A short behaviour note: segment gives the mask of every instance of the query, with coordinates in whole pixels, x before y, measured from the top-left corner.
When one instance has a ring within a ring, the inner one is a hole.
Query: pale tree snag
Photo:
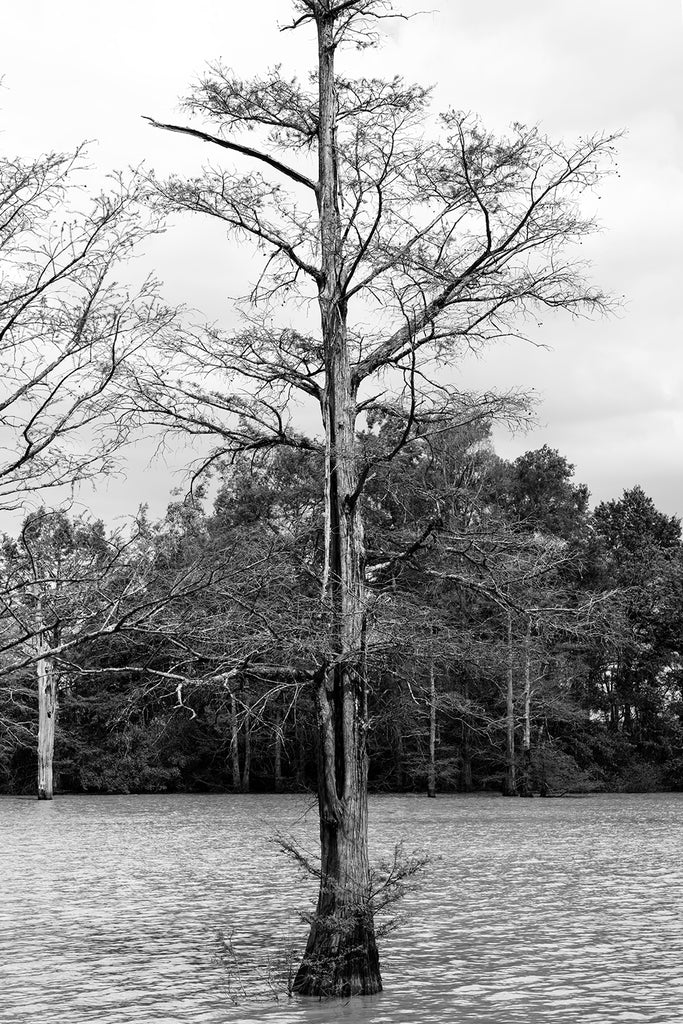
[[[36,663],[39,717],[38,722],[38,755],[37,794],[39,800],[53,800],[53,769],[56,719],[58,702],[57,689],[57,680],[53,662],[49,656],[50,644],[45,642],[42,622],[39,623],[36,643],[39,659]],[[40,620],[42,616],[39,602],[37,616]]]
[[[39,800],[52,800],[54,793],[54,759],[55,733],[58,704],[58,682],[54,661],[50,654],[58,641],[57,629],[46,627],[41,589],[37,582],[30,587],[30,593],[34,603],[32,647],[35,658],[35,664],[38,704],[37,769],[37,796]]]

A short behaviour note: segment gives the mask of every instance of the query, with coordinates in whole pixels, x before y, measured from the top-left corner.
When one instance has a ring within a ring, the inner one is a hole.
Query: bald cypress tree
[[[216,329],[181,336],[139,372],[138,387],[146,410],[172,430],[192,430],[217,439],[204,465],[242,451],[261,457],[283,445],[315,452],[325,463],[325,557],[320,581],[326,642],[313,674],[318,740],[321,859],[319,900],[294,990],[307,995],[368,994],[381,989],[367,845],[368,651],[372,644],[362,506],[365,483],[378,462],[390,461],[419,434],[438,433],[457,422],[516,408],[510,396],[471,397],[432,373],[435,366],[518,329],[518,318],[537,306],[584,311],[604,308],[605,296],[587,284],[567,249],[593,227],[576,202],[596,181],[614,140],[600,135],[567,147],[549,142],[537,129],[515,125],[507,137],[494,137],[474,119],[449,110],[440,118],[440,138],[427,138],[428,90],[394,79],[346,78],[336,65],[344,44],[370,45],[384,18],[396,16],[387,0],[294,0],[291,29],[315,29],[316,65],[306,85],[278,69],[244,82],[220,64],[211,65],[184,102],[195,124],[150,123],[201,141],[236,164],[211,168],[194,181],[175,178],[157,185],[166,209],[202,213],[218,220],[237,238],[250,238],[266,258],[244,330],[227,335]],[[389,445],[368,452],[358,444],[357,425],[381,414],[402,423]],[[288,417],[289,401],[297,395],[318,405],[321,441],[304,439]],[[306,334],[286,308],[317,303],[318,326]],[[161,375],[157,368],[175,360],[176,372]],[[237,168],[245,160],[252,166],[246,175]]]

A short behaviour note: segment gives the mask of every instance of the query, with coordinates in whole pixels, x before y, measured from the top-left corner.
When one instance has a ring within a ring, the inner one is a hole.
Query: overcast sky
[[[502,129],[511,122],[539,123],[549,135],[566,139],[599,130],[627,130],[619,149],[619,175],[605,181],[598,210],[604,230],[587,245],[595,282],[624,298],[621,313],[611,320],[575,321],[563,316],[548,317],[533,338],[548,350],[519,342],[498,345],[460,367],[463,387],[532,387],[539,396],[538,428],[524,436],[498,435],[496,448],[508,458],[548,442],[576,465],[576,477],[589,486],[595,502],[620,495],[624,488],[640,483],[664,512],[683,514],[683,116],[683,13],[680,0],[436,0],[433,11],[407,22],[395,22],[382,49],[344,55],[346,66],[370,75],[399,75],[435,87],[435,105],[478,112],[487,126]],[[134,0],[25,0],[20,4],[4,3],[0,44],[0,143],[7,154],[29,156],[92,139],[91,161],[98,173],[144,162],[163,174],[173,170],[195,174],[210,154],[199,142],[148,128],[140,115],[178,119],[176,102],[207,61],[219,58],[245,76],[280,62],[286,72],[306,74],[315,55],[310,32],[280,33],[276,25],[287,20],[290,0]],[[211,319],[230,316],[229,296],[245,292],[245,253],[225,239],[218,224],[185,223],[156,242],[150,252],[171,301],[189,303]],[[140,501],[149,501],[154,514],[162,514],[173,482],[164,468],[148,469],[148,453],[142,445],[128,467],[128,481],[115,480],[80,499],[101,515],[132,514]]]

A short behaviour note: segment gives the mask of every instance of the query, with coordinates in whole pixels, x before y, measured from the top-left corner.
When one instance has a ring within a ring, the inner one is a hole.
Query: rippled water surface
[[[434,859],[417,892],[405,901],[409,919],[381,945],[385,991],[374,998],[328,1003],[286,998],[282,977],[305,933],[294,912],[306,906],[313,889],[271,841],[278,831],[315,850],[317,827],[310,801],[290,796],[185,796],[59,797],[53,802],[0,798],[0,1023],[5,1024],[152,1024],[214,1024],[261,1021],[267,1024],[369,1024],[486,1022],[490,1024],[645,1021],[683,1023],[683,793],[530,801],[485,797],[376,797],[371,799],[371,838],[374,857],[386,855],[400,838],[408,849],[425,849]]]

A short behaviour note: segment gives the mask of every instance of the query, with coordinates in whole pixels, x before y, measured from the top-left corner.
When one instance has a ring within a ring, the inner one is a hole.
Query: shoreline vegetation
[[[683,672],[679,650],[683,626],[683,553],[679,520],[662,514],[638,486],[590,511],[587,488],[574,482],[572,464],[547,446],[508,463],[494,454],[486,425],[445,434],[438,453],[428,444],[391,466],[368,485],[367,528],[372,623],[367,736],[370,792],[502,792],[508,795],[669,791],[683,789]],[[314,682],[307,670],[327,641],[316,586],[324,530],[318,462],[286,452],[258,471],[250,464],[231,466],[211,504],[200,496],[170,505],[163,521],[151,522],[142,508],[127,535],[108,531],[103,523],[44,509],[28,517],[19,535],[2,542],[5,613],[0,619],[5,648],[0,701],[0,793],[35,794],[39,745],[47,748],[56,793],[255,792],[315,792],[317,776]],[[52,664],[39,673],[31,623],[39,608]],[[392,565],[391,554],[428,530],[429,541]],[[47,702],[39,688],[52,683],[53,731],[43,731]]]
[[[483,427],[447,434],[438,454],[428,445],[369,484],[367,534],[372,560],[365,570],[373,586],[373,651],[368,663],[368,790],[372,793],[502,793],[512,796],[683,790],[683,708],[679,646],[683,628],[683,553],[678,519],[662,514],[638,486],[590,511],[587,488],[574,482],[572,464],[547,446],[508,463],[496,455]],[[5,614],[0,620],[6,647],[0,691],[0,794],[35,794],[42,729],[40,686],[51,681],[54,713],[50,765],[54,793],[316,792],[317,769],[313,686],[303,667],[326,640],[315,587],[323,529],[319,479],[309,460],[285,453],[257,473],[252,465],[231,467],[211,504],[200,496],[170,505],[164,520],[150,522],[143,508],[128,535],[108,532],[103,523],[44,509],[28,517],[19,535],[2,540]],[[29,629],[38,606],[53,652],[50,670],[38,673]],[[387,569],[387,550],[409,547],[409,538],[422,535],[428,523],[430,542]]]

